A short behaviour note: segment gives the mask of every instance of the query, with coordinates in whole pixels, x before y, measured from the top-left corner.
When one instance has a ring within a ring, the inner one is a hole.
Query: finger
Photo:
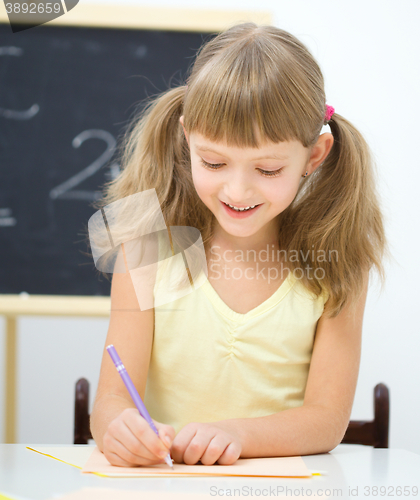
[[[171,455],[176,463],[184,463],[184,454],[190,442],[195,435],[197,431],[197,427],[194,423],[190,423],[183,427],[174,438],[171,448]]]
[[[209,444],[216,435],[216,430],[209,428],[202,430],[198,430],[188,445],[184,453],[183,459],[186,464],[191,465],[196,464],[204,454]]]
[[[110,423],[108,430],[104,437],[104,444],[109,450],[113,451],[113,446],[115,446],[114,440],[118,441],[123,446],[134,455],[136,455],[140,458],[146,458],[156,460],[156,458],[141,442],[134,434],[131,429],[127,424],[127,418],[128,412],[123,412],[120,418],[116,419]],[[141,418],[137,411],[137,414],[134,418]]]
[[[215,434],[217,435],[209,442],[207,447],[202,455],[200,460],[203,465],[212,465],[219,460],[231,443],[229,439],[225,436],[219,434]]]
[[[238,444],[231,442],[217,461],[218,465],[231,465],[233,464],[240,458],[241,450],[240,446]]]
[[[127,414],[125,421],[128,427],[137,439],[148,451],[152,457],[162,459],[168,454],[169,449],[156,434],[151,428],[145,419],[135,412]]]
[[[141,457],[132,453],[121,443],[115,439],[113,439],[109,446],[104,449],[104,454],[108,461],[113,465],[129,467],[140,466],[145,466],[154,464],[160,462],[159,459],[151,460]]]
[[[128,451],[137,456],[141,459],[145,459],[149,460],[156,461],[157,457],[152,453],[134,433],[132,429],[129,427],[125,421],[123,421],[122,424],[114,434],[115,439],[121,443]]]
[[[159,433],[160,438],[168,448],[170,448],[172,444],[175,437],[175,430],[172,426],[158,423],[155,423],[157,429]]]
[[[109,463],[114,466],[126,467],[130,467],[132,465],[123,459],[115,453],[107,450],[104,450],[104,454]]]

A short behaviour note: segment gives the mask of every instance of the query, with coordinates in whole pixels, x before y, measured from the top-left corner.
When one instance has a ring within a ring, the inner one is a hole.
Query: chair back
[[[86,378],[81,378],[76,382],[75,399],[75,407],[74,430],[74,444],[87,444],[89,439],[92,439],[89,422],[89,383]]]
[[[350,421],[342,443],[351,444],[360,444],[372,446],[375,448],[388,448],[389,424],[389,412],[390,408],[389,401],[389,389],[384,383],[378,383],[374,389],[374,419],[371,421]]]

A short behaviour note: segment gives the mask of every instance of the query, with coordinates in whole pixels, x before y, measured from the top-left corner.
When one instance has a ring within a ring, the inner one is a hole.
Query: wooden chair
[[[389,390],[385,384],[379,382],[374,389],[374,419],[371,421],[350,421],[342,443],[349,444],[359,444],[371,446],[378,448],[388,448],[389,420]],[[88,439],[92,439],[89,423],[88,402],[89,404],[89,382],[84,378],[80,378],[76,384],[75,409],[74,432],[74,444],[88,444]]]
[[[374,419],[371,421],[350,421],[342,443],[349,444],[359,444],[371,446],[375,448],[388,448],[389,424],[389,389],[384,383],[378,383],[374,389]]]
[[[75,397],[75,407],[74,430],[74,444],[88,444],[88,440],[93,438],[90,430],[89,411],[88,412],[89,405],[89,383],[85,378],[81,378],[76,382]]]

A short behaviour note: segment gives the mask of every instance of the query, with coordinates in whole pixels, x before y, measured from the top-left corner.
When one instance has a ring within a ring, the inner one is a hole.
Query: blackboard
[[[100,194],[101,185],[119,172],[118,162],[114,161],[116,143],[125,127],[145,98],[184,83],[198,48],[216,33],[208,33],[155,30],[44,25],[14,34],[8,24],[0,24],[0,294],[16,294],[24,291],[30,294],[79,295],[109,295],[111,283],[95,271],[92,258],[84,254],[87,250],[83,232],[89,218],[96,210],[90,205]]]

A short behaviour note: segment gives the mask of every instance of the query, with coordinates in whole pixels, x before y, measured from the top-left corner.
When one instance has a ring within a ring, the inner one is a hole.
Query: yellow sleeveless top
[[[172,425],[177,432],[189,422],[210,422],[233,418],[245,418],[265,416],[302,405],[305,391],[317,322],[323,312],[325,303],[328,297],[324,294],[317,298],[306,289],[296,276],[290,273],[273,295],[261,304],[245,314],[235,312],[225,304],[202,272],[202,285],[190,293],[171,302],[155,307],[154,338],[145,395],[145,404],[151,416],[159,422]]]

